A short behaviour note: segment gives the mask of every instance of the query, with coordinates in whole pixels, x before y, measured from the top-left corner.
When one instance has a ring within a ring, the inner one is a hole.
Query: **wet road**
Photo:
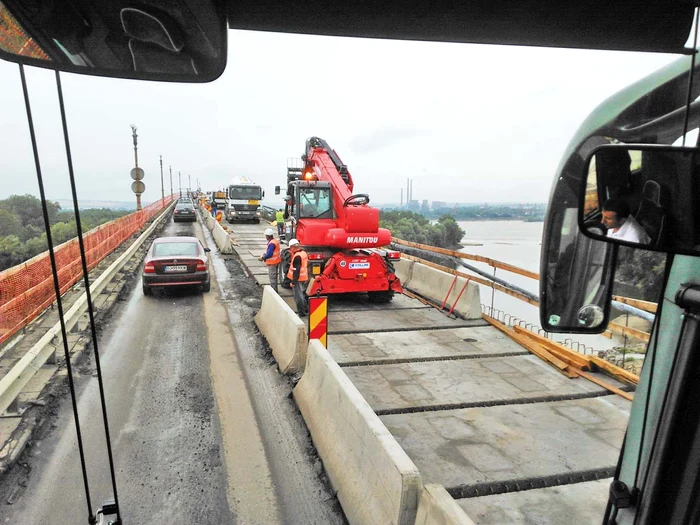
[[[345,518],[323,472],[302,419],[290,396],[294,381],[280,374],[252,319],[260,301],[261,290],[234,259],[224,259],[213,250],[211,264],[212,292],[174,291],[143,297],[138,275],[125,302],[115,308],[101,334],[99,343],[115,462],[122,523],[212,524],[345,524]],[[43,427],[9,476],[0,483],[0,523],[42,524],[49,523],[87,523],[88,516],[70,400],[66,394],[52,423]],[[77,376],[80,418],[86,451],[93,512],[112,495],[94,362],[83,363]],[[175,224],[169,219],[159,235],[196,235],[214,248],[212,237],[197,224]]]
[[[138,279],[126,302],[113,313],[114,323],[105,328],[100,338],[102,366],[115,461],[120,504],[124,523],[218,524],[235,522],[227,501],[227,480],[222,451],[220,427],[209,372],[209,360],[202,294],[197,291],[175,291],[144,298]],[[87,523],[87,511],[72,413],[68,398],[62,402],[54,432],[34,443],[27,459],[32,471],[23,492],[12,505],[0,502],[0,522],[30,524],[59,523]],[[78,377],[79,410],[86,453],[93,510],[112,496],[99,398],[93,363],[89,363]],[[196,225],[168,222],[161,235],[194,235]]]

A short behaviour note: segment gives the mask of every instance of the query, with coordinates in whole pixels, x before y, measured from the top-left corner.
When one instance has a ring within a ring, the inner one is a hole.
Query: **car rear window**
[[[167,242],[163,243],[157,243],[154,248],[154,256],[197,256],[199,252],[197,244],[192,242]]]
[[[190,203],[178,203],[176,206],[177,209],[193,209],[193,205]]]

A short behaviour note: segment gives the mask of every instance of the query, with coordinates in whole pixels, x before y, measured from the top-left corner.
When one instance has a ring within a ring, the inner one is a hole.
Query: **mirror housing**
[[[10,62],[71,73],[133,79],[200,83],[215,80],[224,72],[227,58],[227,24],[224,0],[175,0],[159,3],[158,7],[148,4],[135,5],[125,0],[106,2],[91,2],[87,0],[57,0],[50,2],[30,2],[26,0],[0,0],[0,58]]]
[[[279,186],[275,186],[275,195],[279,195],[281,192],[281,187]]]
[[[583,182],[579,195],[579,228],[587,237],[605,242],[673,254],[700,255],[700,148],[637,144],[610,144],[597,147],[590,153],[585,162]]]

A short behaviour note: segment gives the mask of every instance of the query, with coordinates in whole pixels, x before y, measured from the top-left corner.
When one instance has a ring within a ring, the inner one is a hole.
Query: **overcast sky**
[[[234,175],[246,175],[264,185],[270,205],[279,204],[272,192],[275,185],[284,185],[288,158],[301,156],[306,138],[314,135],[326,139],[348,166],[354,178],[356,192],[369,193],[375,203],[398,202],[407,177],[414,178],[413,198],[454,202],[545,202],[562,151],[581,122],[599,103],[622,88],[679,57],[672,55],[373,40],[229,31],[229,63],[223,76],[211,84],[172,84],[62,75],[79,199],[133,201],[129,173],[134,163],[130,124],[138,126],[140,166],[145,170],[145,203],[161,197],[159,155],[163,156],[166,194],[170,188],[168,166],[172,166],[175,192],[180,171],[184,189],[189,174],[205,191],[224,186]],[[17,65],[1,62],[0,67],[0,92],[3,104],[0,114],[1,174],[0,199],[13,194],[39,194]],[[53,72],[28,67],[28,81],[48,199],[70,198],[67,171]]]

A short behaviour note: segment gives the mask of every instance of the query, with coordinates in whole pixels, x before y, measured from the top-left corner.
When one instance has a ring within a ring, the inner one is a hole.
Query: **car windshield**
[[[154,249],[154,256],[197,256],[199,252],[196,242],[164,242],[155,244]]]

